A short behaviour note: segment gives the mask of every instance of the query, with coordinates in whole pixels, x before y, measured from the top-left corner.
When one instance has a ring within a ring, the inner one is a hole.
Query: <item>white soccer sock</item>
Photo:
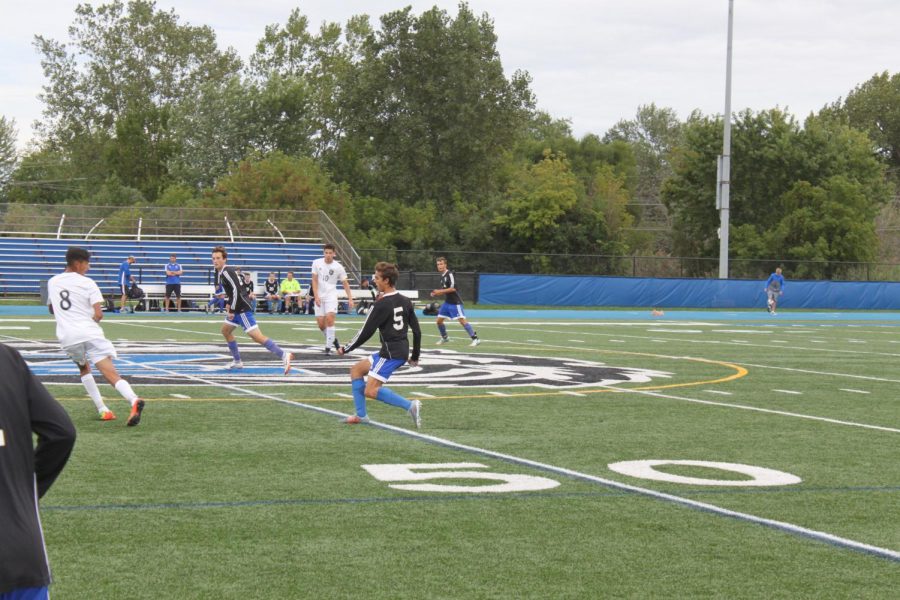
[[[98,412],[102,412],[109,409],[105,405],[98,387],[92,374],[88,373],[80,378],[88,394],[97,408]]]
[[[332,348],[335,337],[335,327],[331,326],[332,327],[326,327],[325,331],[326,343],[326,348]]]
[[[115,384],[115,388],[123,398],[125,398],[130,404],[134,404],[138,397],[134,392],[129,383],[125,379],[121,379]]]

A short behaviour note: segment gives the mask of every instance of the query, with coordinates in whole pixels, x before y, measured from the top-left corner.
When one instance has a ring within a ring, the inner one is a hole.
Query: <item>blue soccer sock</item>
[[[442,323],[441,323],[437,325],[440,334],[442,338],[446,338],[447,336],[446,326]]]
[[[240,354],[236,340],[234,341],[227,342],[228,349],[229,349],[235,362],[241,362],[241,358]]]
[[[378,400],[388,404],[402,408],[408,411],[412,404],[411,402],[386,387],[381,387],[378,392],[376,397]]]
[[[477,337],[477,334],[472,327],[471,324],[467,322],[467,323],[463,324],[465,329],[469,335],[473,339]]]
[[[274,354],[279,358],[283,358],[284,352],[270,337],[263,345],[267,350]]]
[[[365,387],[365,380],[361,378],[359,379],[355,379],[351,381],[351,385],[356,415],[360,417],[364,417],[367,416],[366,405],[366,401],[364,393]]]

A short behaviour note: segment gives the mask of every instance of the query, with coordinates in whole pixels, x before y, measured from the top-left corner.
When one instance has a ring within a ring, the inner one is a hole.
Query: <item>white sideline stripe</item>
[[[3,326],[0,330],[0,331],[15,330],[29,330],[32,328],[29,326]]]
[[[614,339],[610,339],[609,342],[616,343],[626,343],[626,341],[624,340]]]
[[[334,395],[339,397],[351,399],[354,397],[350,394],[342,393],[334,393]]]
[[[840,392],[841,391],[860,394],[869,394],[872,392],[867,391],[852,389],[840,388]]]
[[[433,398],[436,396],[427,393],[421,392],[411,392],[410,395],[413,395],[425,398]]]
[[[703,390],[704,392],[709,393],[721,395],[731,396],[733,394],[730,392],[718,390]]]
[[[586,343],[584,340],[572,339],[567,340],[570,342],[577,343],[582,343],[580,344]]]
[[[703,511],[761,525],[828,544],[900,562],[900,552],[868,544],[788,523],[730,510],[706,503],[619,482],[535,461],[463,444],[371,420],[370,425],[399,434],[440,445],[522,465],[629,492]],[[211,386],[228,389],[335,417],[347,417],[347,414],[321,407],[289,400],[228,384],[215,383],[194,375],[177,373],[154,366],[125,361],[136,366],[198,381]]]
[[[778,389],[774,389],[771,391],[782,393],[796,395],[802,395],[802,392],[790,390]]]
[[[585,394],[572,391],[561,391],[560,393],[562,394],[580,397],[583,397],[587,395]]]
[[[487,391],[488,394],[500,397],[509,397],[509,394],[501,392],[491,391]]]
[[[900,380],[861,375],[841,373],[823,372],[804,369],[747,363],[732,361],[727,361],[740,366],[747,366],[756,368],[760,368],[791,371],[818,375],[835,376],[859,379],[876,381],[894,383],[900,383]]]
[[[175,398],[186,399],[190,399],[191,397],[187,395],[181,394],[173,393],[169,395]]]
[[[543,344],[544,342],[543,340],[539,340],[530,339],[525,341],[539,344]]]

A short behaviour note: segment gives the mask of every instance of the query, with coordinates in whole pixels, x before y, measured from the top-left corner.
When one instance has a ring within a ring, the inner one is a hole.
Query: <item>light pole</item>
[[[719,279],[728,279],[729,265],[728,257],[729,245],[730,180],[731,162],[731,84],[732,62],[733,12],[734,0],[729,0],[726,68],[726,83],[725,106],[723,118],[724,125],[723,142],[723,150],[719,161],[717,189],[717,207],[720,212],[720,225],[719,232],[720,244],[719,267]]]

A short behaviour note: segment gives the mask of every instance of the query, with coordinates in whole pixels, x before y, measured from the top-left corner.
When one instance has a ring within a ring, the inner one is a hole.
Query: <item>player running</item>
[[[62,348],[79,368],[82,383],[95,405],[103,421],[115,420],[117,416],[105,405],[91,370],[90,363],[94,364],[104,377],[132,407],[126,425],[135,426],[140,423],[145,402],[136,395],[128,382],[120,377],[113,362],[117,355],[115,348],[106,338],[99,324],[102,317],[103,296],[95,282],[86,276],[90,266],[90,252],[82,248],[70,247],[66,254],[66,270],[50,279],[48,283],[48,299],[49,309],[56,321],[56,334]]]
[[[235,268],[227,266],[227,250],[222,246],[215,246],[212,252],[212,261],[216,274],[216,284],[221,285],[226,297],[227,318],[220,329],[234,359],[227,367],[231,369],[242,369],[243,365],[237,343],[233,333],[235,327],[241,326],[249,337],[282,360],[286,376],[291,370],[292,353],[281,349],[274,341],[262,334],[256,321],[253,312],[255,300],[250,298],[245,288],[242,279]]]
[[[342,282],[348,301],[348,312],[353,309],[354,303],[345,268],[335,258],[335,245],[328,243],[323,246],[323,257],[313,261],[311,268],[311,288],[315,306],[314,310],[318,326],[325,336],[325,355],[330,354],[332,347],[337,349],[340,345],[335,335],[335,318],[338,305],[336,283]]]
[[[783,295],[785,284],[784,278],[782,275],[782,270],[779,266],[769,277],[764,288],[767,295],[767,310],[773,316],[777,314],[776,311],[779,296]]]
[[[373,281],[382,296],[374,304],[361,329],[349,343],[337,349],[338,355],[343,355],[362,345],[378,330],[381,342],[380,350],[361,360],[351,367],[351,385],[356,413],[343,420],[348,424],[367,423],[366,398],[372,398],[406,410],[417,428],[421,428],[421,404],[419,400],[410,401],[383,385],[399,367],[408,362],[413,367],[417,366],[421,347],[421,330],[411,301],[394,289],[400,273],[392,263],[380,262],[376,266]],[[410,355],[408,329],[413,329],[413,347]],[[362,378],[368,373],[367,382]]]
[[[445,319],[457,319],[466,331],[472,340],[469,345],[473,347],[477,346],[481,343],[477,333],[467,321],[463,309],[463,304],[456,287],[454,274],[448,269],[446,258],[440,257],[436,259],[436,268],[441,274],[441,288],[434,290],[430,293],[431,297],[443,296],[444,301],[439,309],[436,322],[441,338],[436,344],[444,344],[450,341],[444,322]]]

